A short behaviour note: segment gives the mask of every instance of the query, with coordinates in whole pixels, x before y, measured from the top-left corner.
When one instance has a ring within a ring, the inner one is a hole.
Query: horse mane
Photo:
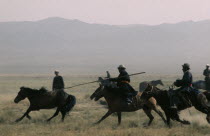
[[[113,95],[115,96],[120,95],[120,89],[117,87],[109,86],[105,86],[105,88],[107,91],[108,92]]]
[[[152,91],[147,89],[150,89],[155,88],[156,90],[156,92],[164,92],[168,90],[162,90],[157,87],[150,84],[147,84],[147,86],[145,90],[146,91]]]
[[[27,87],[21,87],[21,89],[23,89],[27,90],[27,92],[35,94],[43,94],[49,91],[44,87],[39,88],[41,89],[34,89]]]
[[[38,91],[42,92],[40,93],[45,93],[49,91],[44,87],[41,87]]]

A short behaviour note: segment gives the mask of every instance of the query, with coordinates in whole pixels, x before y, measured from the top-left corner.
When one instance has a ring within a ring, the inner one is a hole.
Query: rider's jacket
[[[120,71],[120,72],[119,76],[118,74],[117,83],[119,87],[120,85],[126,83],[130,83],[130,78],[128,74],[125,70]]]
[[[117,82],[117,86],[118,86],[126,93],[135,91],[129,83],[130,83],[130,78],[128,74],[125,70],[122,70],[118,76],[118,78],[111,78],[110,81],[112,81]]]
[[[62,76],[55,76],[53,80],[52,90],[53,88],[53,90],[62,89],[64,88],[64,82]]]
[[[205,75],[205,80],[210,78],[210,70],[209,69],[205,69],[203,72],[204,77]]]
[[[180,80],[176,80],[176,82],[174,84],[175,86],[183,88],[187,87],[191,87],[192,85],[193,78],[191,73],[188,69],[188,71],[184,72],[183,78]]]
[[[206,89],[209,90],[210,90],[210,69],[205,69],[203,73],[203,74],[205,77]]]

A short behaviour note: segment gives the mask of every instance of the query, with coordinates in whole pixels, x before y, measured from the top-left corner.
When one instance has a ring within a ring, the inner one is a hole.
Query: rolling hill
[[[30,73],[51,73],[54,69],[58,69],[64,73],[91,73],[101,73],[106,70],[115,71],[116,73],[116,68],[119,64],[123,64],[127,66],[129,71],[135,72],[138,71],[145,71],[151,73],[180,73],[182,63],[187,62],[192,65],[192,71],[196,73],[201,73],[206,63],[210,63],[210,20],[195,22],[192,21],[182,22],[175,24],[162,24],[154,26],[146,25],[130,25],[122,26],[99,24],[91,24],[79,21],[80,20],[71,20],[55,17],[33,22],[1,22],[0,25],[0,74],[11,73],[25,74]]]

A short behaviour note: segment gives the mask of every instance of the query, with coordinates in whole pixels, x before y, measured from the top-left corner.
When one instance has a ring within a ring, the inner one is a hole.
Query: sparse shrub
[[[132,122],[129,123],[129,128],[134,128],[138,127],[138,124],[137,123],[132,121]]]
[[[4,123],[5,121],[6,120],[2,117],[0,117],[0,123]]]
[[[90,99],[90,95],[88,94],[87,93],[84,97],[84,99]]]

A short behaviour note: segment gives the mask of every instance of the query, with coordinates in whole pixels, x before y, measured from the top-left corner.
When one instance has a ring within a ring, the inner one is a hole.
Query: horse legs
[[[23,116],[16,120],[15,122],[19,122],[20,121],[26,116],[30,113],[31,109],[30,106],[25,113],[24,112]]]
[[[208,109],[200,105],[201,106],[194,106],[195,108],[196,109],[201,112],[207,114],[208,114]]]
[[[66,111],[63,111],[61,112],[62,116],[62,121],[63,123],[66,113]]]
[[[150,125],[152,122],[154,118],[152,114],[151,113],[151,108],[145,106],[144,105],[143,110],[145,113],[149,118],[150,119],[147,125],[147,126],[151,126]],[[145,125],[145,127],[146,127],[146,126]]]
[[[173,110],[169,111],[170,118],[179,122],[185,125],[189,125],[191,123],[189,121],[185,120],[181,120],[180,118],[177,110]]]
[[[179,117],[179,115],[177,119],[176,117],[176,121],[177,121],[185,125],[190,125],[190,122],[186,120],[181,120]]]
[[[209,124],[210,124],[210,114],[209,109],[206,108],[202,106],[194,106],[197,110],[205,114],[207,114],[207,115],[206,119]]]
[[[154,105],[153,110],[161,117],[165,124],[166,124],[166,120],[161,111]]]
[[[170,123],[171,119],[171,112],[168,108],[164,108],[162,109],[164,112],[166,117],[166,121],[169,128],[171,128],[171,121]]]
[[[31,120],[31,116],[27,114],[26,117],[30,120]]]
[[[50,120],[58,115],[60,110],[59,109],[58,107],[57,109],[53,116],[46,120],[49,121],[50,121]]]
[[[121,112],[117,112],[118,118],[118,125],[122,124],[121,123]]]
[[[111,113],[110,109],[99,121],[94,124],[98,124],[109,116],[113,113],[112,111]]]
[[[168,113],[165,113],[167,121],[167,124],[169,128],[171,128],[170,117]]]

